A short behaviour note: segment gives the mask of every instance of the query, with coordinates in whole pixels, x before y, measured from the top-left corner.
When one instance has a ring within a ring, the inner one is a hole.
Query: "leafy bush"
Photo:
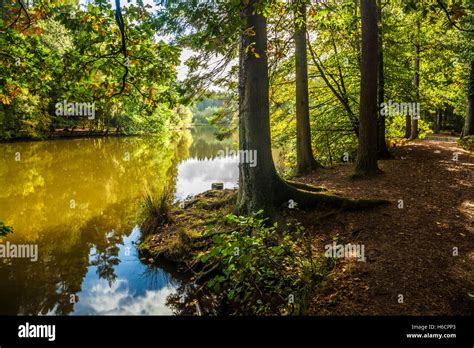
[[[304,235],[304,229],[301,225],[289,226],[290,230],[283,232],[277,232],[277,224],[266,226],[267,221],[261,217],[261,211],[249,217],[238,217],[234,215],[228,215],[225,222],[235,227],[231,232],[217,233],[211,229],[205,234],[212,238],[212,247],[206,252],[198,255],[198,260],[205,264],[205,269],[213,269],[218,266],[219,273],[207,282],[207,286],[213,291],[223,296],[223,302],[228,305],[230,314],[277,315],[301,314],[305,311],[313,289],[322,279],[326,268],[315,262],[312,256],[311,248]]]
[[[474,136],[464,136],[464,137],[458,140],[458,144],[465,149],[469,151],[474,151]]]
[[[392,118],[387,118],[387,122],[386,135],[389,138],[404,138],[405,134],[406,117],[402,115],[399,115]],[[418,126],[419,138],[421,139],[425,138],[429,134],[433,132],[430,128],[429,123],[419,118],[418,122]]]

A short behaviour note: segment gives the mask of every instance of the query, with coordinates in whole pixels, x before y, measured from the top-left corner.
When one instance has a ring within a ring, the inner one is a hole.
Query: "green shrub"
[[[289,226],[289,231],[277,232],[277,224],[266,226],[267,221],[261,217],[262,211],[248,217],[226,216],[226,223],[234,227],[230,232],[216,233],[211,227],[207,233],[212,239],[213,245],[206,252],[199,255],[198,260],[205,264],[205,270],[218,266],[219,273],[207,282],[207,286],[213,291],[222,295],[224,300],[229,306],[229,314],[276,315],[301,314],[306,310],[313,289],[323,279],[326,267],[314,261],[308,240],[304,236],[304,229],[301,225]]]
[[[402,115],[398,115],[392,118],[387,118],[386,130],[386,134],[387,138],[402,138],[405,136],[406,116]],[[425,138],[429,134],[434,132],[430,128],[429,123],[419,118],[418,122],[418,126],[419,138],[421,139]]]

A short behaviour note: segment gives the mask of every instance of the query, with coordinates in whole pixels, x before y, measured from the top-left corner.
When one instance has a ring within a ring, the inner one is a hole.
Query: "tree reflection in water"
[[[193,140],[191,135],[201,139],[209,139],[211,149],[207,149],[202,141],[193,150],[193,156],[208,156],[227,146],[233,146],[231,141],[217,145],[208,134],[202,135],[200,130],[159,137],[99,138],[0,144],[0,220],[14,228],[14,233],[2,238],[1,243],[38,244],[39,258],[37,262],[22,259],[0,260],[0,315],[48,315],[119,313],[139,313],[158,314],[164,309],[160,307],[152,308],[153,312],[146,312],[147,302],[168,294],[171,288],[179,288],[189,280],[178,278],[170,282],[168,274],[172,268],[153,268],[157,284],[151,285],[147,275],[136,274],[148,266],[141,264],[138,256],[128,257],[124,255],[124,247],[132,247],[132,252],[136,252],[133,240],[138,239],[137,214],[146,187],[159,192],[166,185],[175,192],[179,163],[190,156],[189,150]],[[118,304],[111,303],[109,308],[97,306],[93,296],[103,296],[104,301],[111,296],[110,290],[116,292]],[[141,304],[134,307],[133,299],[139,297],[143,300]],[[15,161],[15,155],[21,152],[21,161]],[[185,287],[184,293],[191,294],[193,290]],[[203,163],[203,168],[209,167],[207,163]]]

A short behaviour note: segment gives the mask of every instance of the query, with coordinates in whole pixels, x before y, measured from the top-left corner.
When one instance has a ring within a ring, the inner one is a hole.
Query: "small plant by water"
[[[166,224],[171,223],[171,217],[170,213],[173,197],[172,192],[166,188],[158,195],[148,190],[145,193],[141,209],[141,218],[142,222],[140,226],[143,235],[149,235],[156,232]]]
[[[279,231],[277,223],[267,227],[267,221],[262,216],[263,211],[247,217],[227,215],[225,219],[233,228],[227,232],[217,232],[211,227],[207,233],[212,239],[212,245],[207,251],[200,253],[197,257],[200,262],[204,264],[203,270],[196,278],[205,278],[206,273],[213,274],[213,277],[205,281],[208,288],[222,297],[222,310],[224,314],[265,315],[295,315],[304,314],[308,306],[313,291],[324,278],[329,269],[327,259],[314,257],[303,227],[298,224],[293,226],[289,225],[284,231]],[[216,269],[220,270],[216,274],[211,272]]]

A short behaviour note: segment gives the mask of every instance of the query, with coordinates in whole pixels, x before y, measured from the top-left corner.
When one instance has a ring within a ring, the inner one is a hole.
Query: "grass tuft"
[[[146,236],[158,232],[164,225],[168,224],[172,221],[170,213],[174,196],[169,188],[164,188],[160,195],[156,195],[148,190],[146,191],[143,199],[141,212],[142,222],[140,227],[143,235]]]

